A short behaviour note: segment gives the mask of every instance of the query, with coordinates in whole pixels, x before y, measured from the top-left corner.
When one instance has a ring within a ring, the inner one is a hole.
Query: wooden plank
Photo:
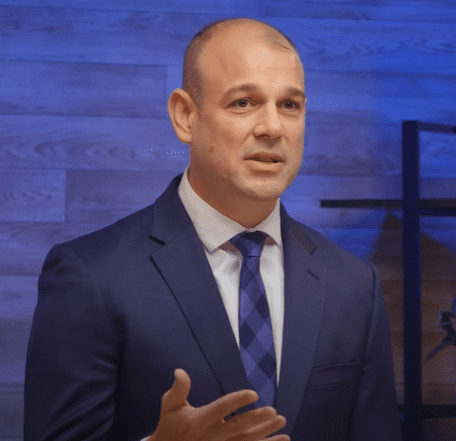
[[[369,117],[367,111],[365,121],[353,121],[348,114],[345,122],[339,121],[328,123],[328,121],[334,121],[335,111],[329,118],[321,112],[309,111],[306,126],[303,161],[300,173],[309,175],[346,176],[401,174],[401,124],[376,124],[366,121]]]
[[[262,16],[287,16],[291,17],[364,20],[375,20],[440,22],[447,23],[451,21],[456,21],[456,14],[451,0],[442,0],[430,3],[425,0],[417,0],[409,1],[406,8],[402,0],[390,0],[386,2],[360,2],[356,0],[343,1],[339,0],[309,0],[304,4],[298,0],[283,0],[279,2],[272,0],[247,0],[240,2],[233,0],[175,0],[164,2],[156,0],[137,0],[133,2],[129,0],[46,0],[44,4],[50,6],[70,8],[71,7],[90,9],[123,10],[134,11],[151,11],[208,14],[207,13],[227,14],[230,16],[251,13]],[[1,0],[0,5],[43,6],[43,0]]]
[[[164,95],[166,86],[166,68],[158,66],[136,66],[111,64],[16,61],[0,60],[0,80],[2,87],[0,94],[0,114],[45,114],[83,116],[113,116],[155,118],[166,118],[166,99]]]
[[[372,123],[399,122],[406,120],[437,121],[443,124],[450,124],[455,121],[456,90],[453,86],[454,80],[454,75],[433,76],[426,74],[418,74],[406,73],[402,74],[381,72],[371,73],[307,71],[306,89],[308,96],[308,113],[316,110],[323,112],[337,112],[341,109],[359,110],[371,112],[374,117]]]
[[[154,202],[157,197],[164,191],[176,174],[172,172],[116,171],[103,170],[97,171],[76,171],[68,171],[67,182],[67,221],[72,222],[84,222],[109,224],[142,208]]]
[[[411,73],[415,72],[452,74],[455,70],[455,62],[450,60],[455,51],[455,37],[454,26],[446,22],[440,23],[425,22],[417,23],[402,21],[387,21],[315,19],[291,18],[281,18],[280,14],[269,17],[262,17],[264,21],[282,30],[293,42],[297,48],[306,70],[357,71]],[[431,60],[436,63],[434,67],[425,66]]]
[[[264,16],[275,16],[317,18],[324,18],[348,20],[379,21],[442,22],[444,23],[456,22],[456,13],[453,0],[442,0],[431,2],[424,0],[416,0],[404,2],[403,0],[370,1],[348,0],[312,0],[304,2],[297,0],[283,0],[279,2],[272,0],[259,0],[259,15]]]
[[[10,168],[2,168],[0,175],[0,221],[63,221],[65,217],[65,174],[64,170],[40,169]]]
[[[37,300],[38,280],[38,276],[13,276],[0,276],[0,302],[1,306],[0,313],[0,330],[6,331],[16,331],[27,330],[30,328]],[[10,381],[17,381],[15,380],[7,380]]]
[[[0,167],[19,167],[81,169],[142,170],[151,170],[158,171],[165,170],[178,172],[184,169],[188,161],[188,146],[181,143],[173,131],[169,118],[165,120],[136,118],[76,117],[40,115],[0,115]]]
[[[16,441],[23,440],[24,408],[24,388],[23,381],[19,383],[8,383],[0,384],[0,438],[3,441]]]
[[[2,383],[24,382],[26,353],[30,332],[30,328],[37,299],[37,277],[4,276],[0,276],[0,303],[2,306],[0,314],[0,394],[4,395],[0,401],[2,404],[10,398],[14,400],[14,396],[10,397],[1,387]],[[4,434],[5,427],[9,426],[4,422],[0,422],[0,436]],[[0,415],[7,415],[1,408]]]
[[[0,330],[0,383],[13,382],[20,382],[24,380],[25,372],[25,364],[28,341],[30,336],[30,330]]]
[[[244,0],[240,2],[236,0],[225,0],[221,1],[213,0],[169,0],[165,2],[158,0],[137,0],[133,1],[129,0],[46,0],[43,4],[43,0],[1,0],[0,5],[31,6],[49,6],[65,8],[101,9],[108,10],[146,11],[159,12],[193,13],[202,14],[214,13],[234,15],[247,13],[256,14],[257,8],[257,0]]]
[[[420,164],[421,176],[456,177],[456,135],[447,133],[439,133],[419,132],[420,158],[421,162]]]
[[[123,10],[119,9],[109,10],[48,7],[0,6],[0,15],[9,18],[3,22],[1,55],[5,59],[52,60],[59,61],[126,64],[163,64],[182,65],[185,49],[192,36],[206,24],[223,16],[217,15],[172,13],[168,14],[153,10]]]
[[[19,167],[83,169],[164,170],[180,172],[188,161],[188,147],[180,142],[174,132],[169,118],[164,120],[131,118],[73,117],[42,115],[0,115],[0,167]],[[401,173],[401,124],[369,124],[365,121],[339,121],[329,124],[327,115],[313,113],[307,120],[304,147],[304,156],[300,173],[310,175],[368,176]],[[449,134],[423,133],[420,142],[422,176],[456,177],[456,136]]]
[[[57,223],[49,222],[44,223],[38,222],[0,222],[0,276],[33,276],[38,277],[45,258],[50,249],[56,244],[68,241],[80,236],[87,234],[106,226],[106,224],[90,224],[78,222],[74,223],[61,222]],[[32,280],[30,279],[12,279],[15,280]]]
[[[306,175],[300,173],[282,196],[283,200],[300,202],[303,197],[305,199],[313,197],[320,199],[368,199],[375,198],[394,199],[402,197],[402,180],[401,175],[394,174],[379,176],[340,176]],[[436,197],[436,195],[441,198],[452,198],[456,193],[456,179],[440,178],[430,178],[428,177],[421,180],[421,198],[427,198]]]
[[[221,2],[214,2],[215,7],[221,9],[213,14],[198,13],[164,13],[154,9],[137,11],[116,9],[112,10],[15,6],[0,6],[0,15],[9,18],[3,22],[0,57],[4,59],[47,60],[54,61],[129,64],[154,64],[182,66],[185,49],[192,37],[206,25],[216,20],[239,15],[241,6],[237,6],[234,13],[225,16],[222,9],[229,6]],[[394,20],[400,17],[400,21],[346,20],[311,18],[296,18],[295,11],[291,18],[280,18],[280,13],[259,18],[282,30],[296,45],[307,70],[378,71],[417,72],[440,74],[454,72],[456,65],[455,56],[454,27],[448,20],[449,14],[439,23],[432,23],[432,10],[427,9],[425,23],[403,22],[404,14],[394,15]],[[283,1],[276,5],[281,9]],[[165,5],[176,2],[161,2]]]
[[[57,63],[2,60],[3,68],[0,72],[0,80],[4,86],[0,91],[0,114],[14,114],[131,117],[167,119],[166,100],[166,71],[164,67],[112,65],[77,63]],[[445,123],[455,122],[456,90],[454,86],[454,76],[444,75],[344,72],[308,71],[306,85],[308,99],[308,113],[319,112],[326,115],[327,120],[335,114],[342,114],[346,119],[356,118],[357,112],[368,112],[372,115],[371,124],[399,123],[405,119],[415,119]]]

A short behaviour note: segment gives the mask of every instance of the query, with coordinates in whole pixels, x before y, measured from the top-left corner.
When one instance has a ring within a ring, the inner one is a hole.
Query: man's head
[[[201,54],[207,43],[215,36],[221,33],[221,31],[228,29],[236,25],[243,25],[252,30],[257,27],[259,40],[263,41],[269,48],[281,51],[293,51],[299,59],[297,51],[292,41],[277,29],[265,23],[253,19],[245,18],[220,20],[206,26],[194,36],[187,47],[184,57],[183,76],[183,80],[182,89],[186,91],[192,98],[199,108],[203,104],[204,89],[202,83],[202,77],[199,62]]]
[[[190,145],[190,182],[196,193],[216,209],[239,222],[243,212],[255,210],[270,212],[278,198],[296,176],[302,159],[305,115],[304,72],[298,54],[290,41],[274,28],[264,23],[249,19],[234,19],[215,23],[195,36],[187,50],[184,62],[184,90],[176,89],[169,99],[168,108],[175,131],[181,141]]]

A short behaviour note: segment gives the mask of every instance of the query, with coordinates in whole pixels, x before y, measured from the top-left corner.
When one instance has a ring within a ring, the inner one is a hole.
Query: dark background
[[[43,260],[52,245],[94,231],[153,202],[173,177],[184,170],[188,159],[188,147],[177,141],[165,108],[170,91],[181,86],[183,51],[193,35],[209,22],[235,16],[258,18],[281,29],[296,45],[305,66],[308,101],[304,159],[299,175],[281,199],[292,216],[321,232],[364,259],[372,259],[380,269],[391,328],[398,399],[403,403],[402,308],[402,232],[401,211],[320,208],[319,199],[401,198],[401,121],[412,119],[435,123],[456,124],[456,8],[454,0],[309,0],[224,0],[46,0],[0,1],[0,440],[19,440],[22,436],[25,353],[37,294],[37,280]],[[451,218],[422,218],[423,290],[423,359],[445,334],[437,327],[439,310],[448,309],[456,292],[456,221]],[[448,134],[421,133],[422,197],[454,197],[456,193],[456,136]],[[454,404],[456,364],[456,348],[450,346],[423,366],[423,403]]]

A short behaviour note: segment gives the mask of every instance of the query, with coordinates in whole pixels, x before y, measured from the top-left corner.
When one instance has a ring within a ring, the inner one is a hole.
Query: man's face
[[[244,201],[275,201],[292,182],[298,171],[302,160],[305,116],[304,75],[301,64],[293,52],[284,52],[270,48],[256,39],[249,38],[249,33],[237,29],[229,31],[225,37],[217,36],[207,44],[200,59],[200,72],[202,76],[204,101],[201,109],[197,110],[194,116],[190,154],[190,182],[199,195],[215,208],[220,204],[229,204],[231,198]]]

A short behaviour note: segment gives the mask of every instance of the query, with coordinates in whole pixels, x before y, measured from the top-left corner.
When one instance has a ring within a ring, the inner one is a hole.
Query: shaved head
[[[254,41],[261,42],[271,49],[273,49],[284,52],[290,52],[294,53],[302,67],[302,64],[296,49],[291,40],[280,31],[274,27],[263,22],[249,18],[234,18],[236,19],[220,20],[208,25],[195,35],[190,42],[186,50],[184,58],[183,83],[182,87],[192,98],[198,108],[201,108],[204,98],[203,76],[200,67],[200,59],[209,41],[216,37],[222,36],[228,31],[238,27],[240,34],[244,37],[247,32]]]

